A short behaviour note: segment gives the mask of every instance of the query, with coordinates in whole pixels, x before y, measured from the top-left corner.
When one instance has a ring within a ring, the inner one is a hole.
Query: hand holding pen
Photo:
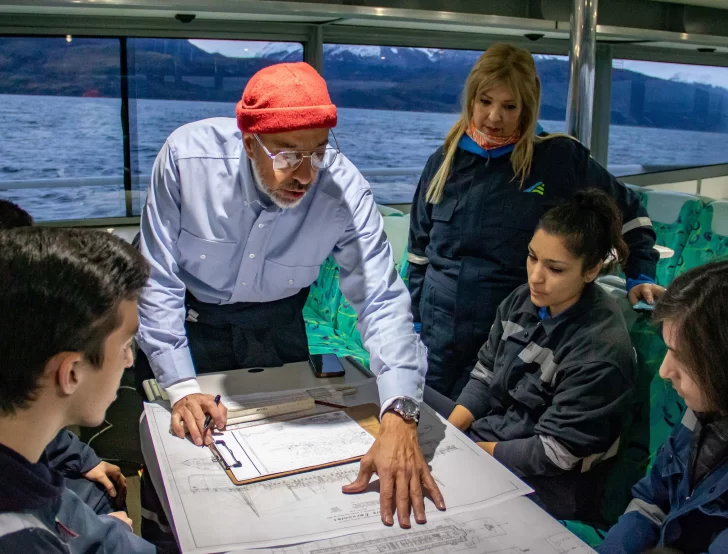
[[[190,394],[177,401],[172,408],[171,428],[174,434],[183,439],[185,435],[185,426],[188,431],[193,442],[199,446],[210,443],[212,439],[209,427],[214,420],[216,429],[223,429],[227,421],[227,409],[220,401],[220,396],[214,397],[208,394]]]
[[[212,415],[208,414],[205,420],[203,428],[203,437],[206,437],[210,424],[212,421]],[[214,399],[215,405],[219,407],[221,397],[222,396],[218,394]],[[205,441],[206,443],[207,445],[207,441]]]

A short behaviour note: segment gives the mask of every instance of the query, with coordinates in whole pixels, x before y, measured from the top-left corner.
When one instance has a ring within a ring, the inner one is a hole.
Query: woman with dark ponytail
[[[616,303],[594,282],[604,265],[614,259],[624,265],[629,251],[622,237],[620,211],[608,195],[595,189],[577,192],[569,203],[550,209],[541,219],[527,249],[528,283],[516,289],[500,304],[487,342],[482,346],[468,382],[448,417],[451,422],[536,490],[536,500],[557,518],[598,519],[608,462],[617,452],[624,414],[628,413],[636,374],[635,359],[625,322]]]

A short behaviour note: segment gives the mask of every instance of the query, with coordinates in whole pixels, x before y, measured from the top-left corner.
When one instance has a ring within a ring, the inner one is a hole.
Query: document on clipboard
[[[234,484],[241,485],[358,461],[373,445],[378,427],[378,407],[374,403],[365,405],[306,416],[285,421],[276,421],[214,434],[210,448]]]

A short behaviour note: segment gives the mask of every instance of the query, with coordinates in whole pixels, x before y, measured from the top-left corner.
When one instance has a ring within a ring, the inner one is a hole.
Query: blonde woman
[[[478,350],[487,338],[499,304],[526,279],[526,249],[540,218],[547,210],[571,198],[576,191],[592,187],[602,189],[615,200],[622,214],[624,238],[632,253],[625,269],[632,303],[642,299],[650,303],[665,290],[653,283],[658,255],[653,248],[656,234],[637,196],[592,159],[587,148],[568,136],[545,134],[537,123],[540,101],[540,84],[532,56],[525,50],[500,43],[489,48],[475,64],[464,85],[462,114],[447,136],[444,144],[428,160],[413,199],[409,240],[409,284],[415,325],[429,349],[428,385],[447,397],[457,398],[475,364]]]

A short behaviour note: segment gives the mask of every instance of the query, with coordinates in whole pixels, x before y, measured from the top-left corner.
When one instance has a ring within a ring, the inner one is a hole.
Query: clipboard
[[[323,464],[295,469],[290,471],[268,474],[244,480],[238,480],[233,473],[230,466],[220,451],[225,449],[235,461],[231,467],[239,467],[240,462],[236,460],[232,452],[223,441],[215,441],[208,446],[216,460],[225,471],[233,484],[238,485],[244,485],[317,470],[355,462],[360,460],[362,456],[339,460]],[[369,434],[376,438],[379,432],[380,425],[379,418],[380,407],[373,403],[369,403],[350,407],[341,407],[341,411],[345,413]]]

